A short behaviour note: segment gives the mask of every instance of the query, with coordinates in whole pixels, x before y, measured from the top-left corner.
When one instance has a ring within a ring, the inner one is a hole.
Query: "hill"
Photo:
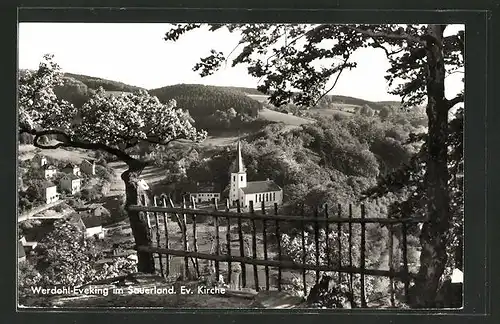
[[[262,108],[262,104],[257,101],[250,98],[238,89],[232,89],[225,87],[208,86],[196,84],[179,84],[155,89],[149,91],[150,94],[157,97],[160,101],[165,102],[172,99],[176,100],[177,104],[180,108],[187,109],[195,121],[197,127],[217,131],[231,129],[245,128],[256,122],[259,112]]]
[[[81,82],[89,88],[96,90],[100,87],[107,91],[132,92],[140,90],[144,90],[143,88],[126,84],[121,82],[106,79],[84,75],[69,73],[64,73],[64,77],[68,77]]]

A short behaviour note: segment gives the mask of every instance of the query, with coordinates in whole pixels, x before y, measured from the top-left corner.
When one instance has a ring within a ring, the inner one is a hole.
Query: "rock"
[[[304,302],[303,298],[291,295],[291,294],[281,291],[260,291],[254,298],[253,307],[260,308],[283,309],[296,308]]]

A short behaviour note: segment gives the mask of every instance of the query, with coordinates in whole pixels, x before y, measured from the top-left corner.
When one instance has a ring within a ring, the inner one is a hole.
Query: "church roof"
[[[264,181],[257,181],[247,182],[247,186],[243,188],[241,188],[245,194],[250,194],[268,192],[277,191],[281,190],[281,187],[276,184],[273,180],[268,180]]]

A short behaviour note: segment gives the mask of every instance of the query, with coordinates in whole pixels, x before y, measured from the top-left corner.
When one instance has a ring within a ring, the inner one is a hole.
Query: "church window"
[[[276,201],[275,192],[273,192],[273,201]]]
[[[241,181],[243,181],[243,176],[241,176]]]
[[[267,192],[265,195],[266,202],[267,201],[269,201],[269,197]]]

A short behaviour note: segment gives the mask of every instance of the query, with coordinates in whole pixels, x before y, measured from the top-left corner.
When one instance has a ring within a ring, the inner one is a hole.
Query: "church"
[[[260,209],[263,201],[266,206],[273,206],[276,202],[279,206],[283,201],[283,191],[281,187],[276,184],[273,180],[257,181],[247,181],[246,169],[243,163],[240,141],[238,141],[237,148],[237,159],[230,170],[231,174],[230,182],[229,197],[230,204],[236,207],[239,200],[241,208],[248,208],[250,204],[250,201],[253,201],[254,209]]]

